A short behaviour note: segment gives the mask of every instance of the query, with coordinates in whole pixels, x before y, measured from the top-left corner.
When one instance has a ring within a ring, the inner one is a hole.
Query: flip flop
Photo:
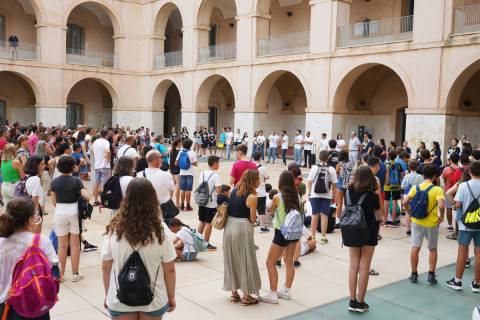
[[[379,274],[380,273],[374,270],[375,269],[370,269],[369,274],[369,275],[374,276],[378,276]]]

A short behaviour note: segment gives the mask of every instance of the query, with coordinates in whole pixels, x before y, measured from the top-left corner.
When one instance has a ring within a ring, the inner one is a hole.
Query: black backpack
[[[120,183],[120,176],[114,175],[108,179],[103,188],[101,195],[101,202],[103,207],[109,209],[116,210],[120,208],[120,204],[123,198]]]
[[[206,175],[202,174],[203,180],[202,182],[197,188],[194,192],[194,198],[198,206],[206,206],[212,198],[212,194],[215,189],[215,185],[212,191],[210,191],[209,182],[210,178],[214,175],[214,172],[212,172],[209,177],[205,181],[205,176]]]
[[[352,204],[350,196],[350,190],[347,190],[345,196],[346,202],[346,206],[343,211],[340,220],[340,227],[342,235],[343,240],[343,244],[349,247],[360,247],[366,245],[368,240],[368,226],[365,217],[364,210],[362,207],[363,202],[367,196],[367,193],[364,193],[356,204]]]
[[[321,194],[328,193],[330,190],[331,180],[328,166],[323,165],[319,165],[315,180],[314,192],[317,194]]]
[[[132,246],[133,252],[123,266],[117,278],[114,268],[114,274],[116,282],[117,296],[120,302],[128,306],[136,307],[137,306],[148,306],[153,300],[155,287],[160,266],[157,269],[155,279],[153,286],[150,282],[150,277],[139,253],[140,248],[136,251]]]
[[[480,196],[476,199],[471,188],[468,182],[466,182],[469,192],[473,199],[466,209],[462,215],[461,220],[462,223],[468,228],[478,230],[480,229],[480,204],[479,202]]]
[[[327,163],[328,166],[336,168],[335,167],[337,166],[339,157],[339,152],[335,150],[331,150],[330,152],[329,150],[329,157]]]
[[[78,201],[78,212],[79,218],[83,220],[90,219],[92,219],[91,218],[93,211],[93,206],[82,197],[80,197]]]

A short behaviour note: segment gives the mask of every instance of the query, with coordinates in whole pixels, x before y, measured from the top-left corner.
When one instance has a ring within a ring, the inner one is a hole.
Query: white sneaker
[[[282,287],[277,293],[278,298],[286,300],[291,300],[291,296],[290,289],[286,288],[287,287]]]
[[[73,282],[78,282],[82,280],[83,278],[84,280],[84,275],[80,273],[76,273],[78,274],[73,274],[73,276],[71,280]]]
[[[260,301],[265,302],[263,303],[278,304],[278,297],[277,293],[271,292],[271,290],[268,294],[264,295],[262,295],[259,297]]]

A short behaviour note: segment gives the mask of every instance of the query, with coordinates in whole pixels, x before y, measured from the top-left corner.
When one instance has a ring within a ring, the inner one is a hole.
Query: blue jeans
[[[264,145],[257,145],[256,147],[256,151],[259,152],[260,152],[261,157],[262,161],[263,161],[265,157],[264,152]]]
[[[274,158],[273,159],[273,164],[277,158],[277,148],[269,148],[268,153],[268,160],[270,163],[270,159]]]
[[[226,155],[227,159],[231,160],[230,159],[231,147],[231,144],[226,144]]]
[[[253,160],[253,157],[255,153],[257,150],[257,146],[255,143],[252,145],[252,150],[251,157]]]
[[[287,165],[286,164],[286,159],[287,149],[282,149],[282,158],[283,164]]]
[[[301,165],[302,149],[294,149],[294,156],[295,162],[298,166],[302,166]]]

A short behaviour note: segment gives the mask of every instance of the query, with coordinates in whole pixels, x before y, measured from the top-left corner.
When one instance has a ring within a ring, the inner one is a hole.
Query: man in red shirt
[[[8,129],[4,127],[3,127],[1,128],[0,129],[0,155],[3,151],[5,146],[8,142],[8,138],[10,134],[10,133]]]
[[[445,193],[457,183],[462,176],[463,172],[461,168],[458,165],[459,159],[460,157],[458,153],[455,152],[450,154],[449,159],[449,166],[444,169],[442,174],[442,178],[444,182],[444,187]],[[456,238],[455,234],[453,233],[454,229],[452,225],[452,211],[453,205],[446,199],[445,207],[446,207],[448,226],[448,230],[451,234],[446,238],[450,239],[455,240]]]
[[[257,170],[257,165],[253,162],[247,159],[246,156],[248,151],[248,147],[244,144],[239,144],[236,148],[237,161],[233,165],[230,175],[230,185],[236,186],[236,185],[240,180],[244,172],[248,170]]]

